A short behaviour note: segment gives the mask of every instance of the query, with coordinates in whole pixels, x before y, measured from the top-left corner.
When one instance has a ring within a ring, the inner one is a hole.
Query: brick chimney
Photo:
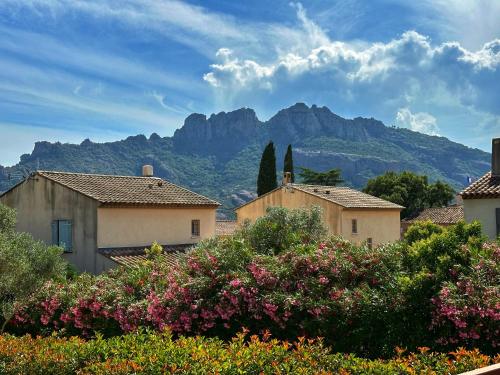
[[[144,165],[142,168],[142,176],[145,177],[152,177],[153,175],[153,166],[151,165]]]
[[[282,180],[282,185],[289,185],[287,184],[291,183],[291,172],[284,172],[283,181]]]
[[[495,138],[493,139],[492,140],[492,175],[500,177],[500,138]]]

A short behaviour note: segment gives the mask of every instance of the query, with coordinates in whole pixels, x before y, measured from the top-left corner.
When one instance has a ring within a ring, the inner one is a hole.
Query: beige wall
[[[464,209],[464,217],[467,223],[476,220],[480,221],[482,225],[483,231],[490,239],[494,239],[497,237],[496,232],[496,208],[500,208],[500,198],[495,199],[463,199]]]
[[[236,209],[237,220],[240,225],[247,219],[253,222],[259,217],[264,216],[268,207],[284,207],[292,209],[297,208],[305,208],[313,206],[317,206],[322,207],[325,223],[330,233],[335,234],[340,234],[340,220],[342,207],[307,193],[294,189],[288,189],[282,188],[263,196],[253,201],[246,205]]]
[[[135,246],[150,246],[153,241],[163,244],[182,244],[195,243],[201,240],[215,235],[216,208],[145,208],[135,207],[133,208],[98,208],[97,214],[98,230],[97,244],[99,248]],[[200,220],[200,237],[191,237],[191,222],[194,218]]]
[[[241,224],[247,219],[252,222],[265,214],[267,207],[274,207],[279,206],[289,208],[299,208],[310,207],[314,205],[319,206],[323,209],[323,214],[326,226],[331,234],[336,234],[341,235],[345,238],[354,242],[360,243],[371,237],[374,245],[384,243],[396,241],[400,238],[400,209],[346,209],[334,203],[307,193],[294,189],[281,188],[263,196],[237,209],[236,210],[238,223]],[[358,234],[354,236],[351,232],[351,220],[355,218],[358,220]]]
[[[100,273],[104,263],[96,257],[97,202],[61,185],[40,176],[36,176],[24,182],[0,198],[0,201],[8,206],[17,209],[17,230],[31,233],[33,237],[51,245],[52,237],[51,224],[53,220],[71,220],[73,233],[73,252],[62,255],[66,260],[74,265],[81,272]]]
[[[400,239],[400,209],[394,209],[344,209],[342,213],[342,228],[341,235],[345,238],[355,243],[360,243],[372,237],[373,245],[395,242]],[[358,234],[352,234],[352,220],[357,219]]]

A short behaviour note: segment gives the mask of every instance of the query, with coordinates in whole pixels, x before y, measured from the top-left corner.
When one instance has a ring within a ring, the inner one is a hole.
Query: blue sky
[[[171,135],[189,113],[196,112],[208,114],[245,107],[254,108],[261,120],[266,120],[278,110],[298,102],[328,106],[333,112],[346,117],[375,117],[387,124],[445,136],[453,140],[489,151],[492,137],[500,134],[500,0],[402,0],[274,1],[82,0],[1,0],[0,5],[0,164],[11,165],[17,162],[21,153],[30,153],[36,140],[79,142],[86,138],[96,141],[118,140],[137,133]]]

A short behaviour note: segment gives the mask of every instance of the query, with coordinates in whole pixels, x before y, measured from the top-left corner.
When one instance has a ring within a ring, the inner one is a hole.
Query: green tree
[[[276,188],[277,186],[276,163],[275,148],[272,140],[265,148],[263,152],[260,164],[258,177],[257,184],[257,191],[258,197]]]
[[[343,181],[341,178],[341,169],[332,169],[328,171],[324,172],[317,172],[311,169],[307,168],[299,168],[302,170],[299,174],[302,180],[302,183],[316,185],[335,186]]]
[[[416,215],[424,209],[428,207],[439,207],[446,206],[453,197],[454,191],[448,184],[438,181],[433,184],[429,184],[427,176],[419,175],[406,171],[398,173],[392,171],[369,180],[363,191],[368,194],[399,204],[406,208],[402,211],[402,218],[412,217]]]
[[[284,161],[284,173],[286,172],[290,172],[291,174],[291,182],[293,183],[295,180],[294,170],[293,161],[292,147],[289,143],[285,156]]]
[[[66,271],[66,263],[61,256],[63,250],[58,247],[45,245],[43,242],[34,240],[28,233],[18,233],[14,231],[15,219],[15,214],[13,210],[0,204],[0,333],[4,331],[5,327],[14,315],[16,305],[24,302],[48,280],[54,278],[63,279]]]

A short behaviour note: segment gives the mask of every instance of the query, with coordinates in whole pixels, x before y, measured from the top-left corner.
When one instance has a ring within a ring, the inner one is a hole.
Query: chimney
[[[144,165],[142,168],[142,176],[145,177],[152,177],[153,175],[153,166],[151,165]]]
[[[284,174],[282,184],[285,185],[289,185],[287,184],[291,183],[291,172],[284,172]]]
[[[492,175],[500,177],[500,138],[495,138],[493,139],[492,140]]]

